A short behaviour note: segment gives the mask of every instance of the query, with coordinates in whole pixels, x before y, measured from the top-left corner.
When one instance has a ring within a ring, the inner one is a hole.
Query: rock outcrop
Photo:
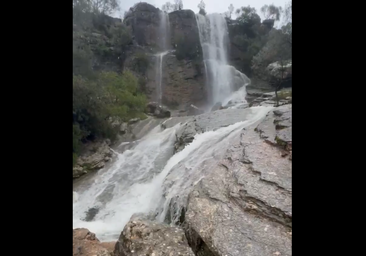
[[[177,52],[173,52],[163,57],[163,69],[162,86],[163,94],[162,103],[170,108],[181,109],[188,105],[193,104],[199,106],[206,102],[208,94],[207,88],[205,86],[204,63],[198,60],[184,59],[179,60],[177,57]],[[156,89],[156,68],[149,71],[149,81],[146,86],[152,90]]]
[[[126,225],[117,242],[115,247],[114,256],[138,256],[142,255],[157,256],[179,256],[177,255],[195,256],[188,244],[182,229],[178,227],[171,227],[166,224],[159,224],[148,220],[139,216],[132,216],[130,220]]]
[[[184,125],[177,131],[176,138],[175,148],[177,152],[181,151],[186,145],[193,141],[195,135],[207,131],[211,131],[216,130],[247,119],[251,115],[252,111],[249,109],[221,109],[223,110],[206,113],[196,116],[190,117],[190,119],[186,120],[186,124]]]
[[[92,143],[91,142],[85,145],[85,149],[82,155],[78,159],[76,164],[73,168],[73,178],[78,178],[83,175],[89,173],[89,172],[98,170],[104,167],[106,163],[110,161],[113,155],[113,153],[110,148],[110,141],[108,140]]]
[[[113,252],[112,248],[114,248],[114,243],[102,243],[96,238],[95,234],[91,232],[87,229],[82,228],[78,228],[73,230],[73,256],[78,256],[82,255],[87,256],[113,256]]]
[[[240,139],[229,148],[223,160],[204,177],[194,188],[189,196],[187,210],[185,214],[185,229],[188,240],[196,255],[230,255],[234,256],[251,255],[271,256],[276,255],[291,256],[292,218],[292,189],[291,180],[292,176],[291,157],[292,148],[291,129],[291,105],[285,105],[271,111],[263,121],[243,130],[240,135]]]
[[[120,34],[125,32],[126,28],[123,24],[121,19],[115,18],[105,15],[98,15],[90,14],[90,17],[82,22],[74,22],[73,31],[73,52],[74,68],[78,69],[77,66],[87,65],[82,61],[85,61],[85,56],[89,55],[91,63],[93,70],[98,70],[120,72],[123,67],[123,61],[125,57],[125,46],[130,43],[130,38],[125,38],[123,44],[120,38]],[[89,54],[89,50],[93,54]]]
[[[159,31],[160,15],[159,17],[160,10],[149,4],[148,3],[140,2],[131,7],[128,12],[127,12],[123,22],[126,26],[130,28],[132,33],[132,36],[134,43],[140,46],[148,46],[154,48],[158,47],[159,38],[158,40]]]
[[[146,107],[147,111],[147,113],[154,116],[158,118],[168,118],[171,116],[171,112],[164,106],[161,105],[156,102],[149,102]]]

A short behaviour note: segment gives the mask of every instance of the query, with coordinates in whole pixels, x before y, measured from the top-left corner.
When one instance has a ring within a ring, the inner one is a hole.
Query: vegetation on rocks
[[[115,139],[119,128],[113,125],[113,121],[122,122],[137,117],[142,118],[147,99],[140,89],[140,82],[130,71],[123,71],[122,66],[125,50],[131,42],[131,35],[127,28],[119,21],[106,15],[118,7],[117,2],[113,0],[96,1],[74,0],[73,21],[74,25],[73,56],[73,165],[75,163],[84,143],[98,139]],[[139,64],[140,69],[146,67],[146,63]]]

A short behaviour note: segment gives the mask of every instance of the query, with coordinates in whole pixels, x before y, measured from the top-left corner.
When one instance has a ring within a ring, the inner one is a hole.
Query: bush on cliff
[[[138,90],[138,79],[131,73],[126,71],[121,74],[113,72],[101,72],[96,75],[96,79],[91,79],[83,77],[79,75],[74,75],[73,80],[73,155],[78,154],[81,143],[98,138],[107,138],[114,140],[118,132],[119,127],[112,125],[111,120],[115,120],[126,121],[132,118],[138,117],[142,118],[146,102],[146,97]]]

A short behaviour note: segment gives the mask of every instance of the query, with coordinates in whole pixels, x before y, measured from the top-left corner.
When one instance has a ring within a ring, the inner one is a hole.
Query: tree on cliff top
[[[183,4],[182,0],[175,0],[176,11],[177,10],[182,10],[183,8]]]
[[[285,6],[284,15],[284,21],[288,23],[292,23],[292,1],[288,2]]]
[[[231,18],[231,16],[234,10],[234,8],[233,4],[230,4],[228,8],[228,18]]]
[[[170,3],[171,2],[167,2],[163,5],[162,6],[162,10],[168,13],[172,12],[173,10],[174,12],[174,4]]]
[[[73,0],[73,4],[74,12],[77,11],[84,12],[82,13],[88,12],[101,13],[106,14],[110,14],[114,11],[119,9],[119,4],[117,0]]]
[[[237,19],[235,19],[241,23],[244,23],[249,25],[253,25],[257,23],[260,23],[261,20],[259,16],[256,12],[256,9],[249,6],[245,7],[242,7],[236,10]]]
[[[203,0],[201,0],[197,7],[199,8],[199,14],[204,15],[206,15],[205,6],[205,4]]]
[[[163,5],[162,6],[162,10],[168,13],[179,10],[182,10],[183,8],[183,4],[182,0],[174,0],[174,3],[167,2]]]
[[[281,15],[282,11],[282,7],[278,7],[272,4],[270,5],[265,5],[260,9],[265,19],[272,19],[277,21],[280,20]]]

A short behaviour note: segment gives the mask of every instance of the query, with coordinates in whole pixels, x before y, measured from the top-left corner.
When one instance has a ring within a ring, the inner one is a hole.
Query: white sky
[[[268,5],[273,3],[277,6],[281,6],[284,7],[286,3],[291,0],[245,0],[247,1],[239,0],[204,0],[206,7],[205,9],[207,13],[223,13],[227,11],[230,4],[233,4],[235,10],[240,7],[249,5],[256,8],[258,14],[261,16],[260,9],[263,5],[267,4]],[[147,0],[143,1],[135,0],[119,0],[120,4],[121,10],[119,15],[112,15],[117,16],[121,18],[121,13],[123,17],[124,10],[125,12],[136,3],[141,2],[146,2],[156,7],[161,9],[162,5],[168,1],[166,0]],[[183,0],[183,9],[191,9],[197,14],[199,10],[197,6],[201,0]],[[171,4],[175,0],[170,0]],[[233,18],[237,17],[234,14],[232,17]]]

